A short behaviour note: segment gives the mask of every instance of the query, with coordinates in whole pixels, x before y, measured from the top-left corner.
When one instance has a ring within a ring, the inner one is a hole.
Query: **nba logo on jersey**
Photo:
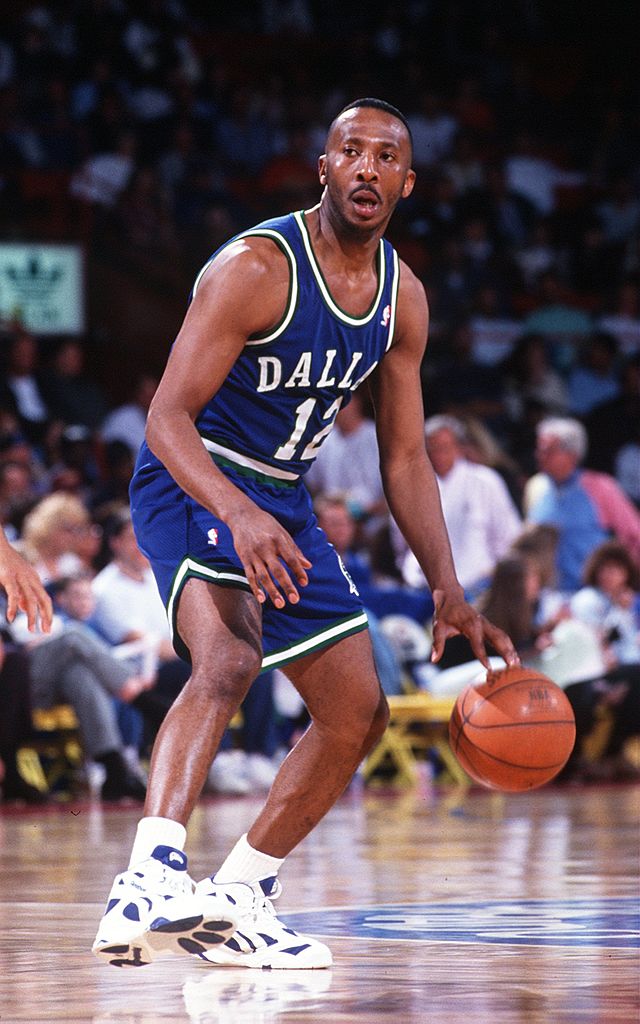
[[[207,534],[208,538],[208,545],[217,546],[218,542],[218,529],[214,528],[209,529]]]
[[[382,314],[382,318],[380,322],[383,327],[388,327],[390,321],[391,313],[391,305],[386,305],[384,309]]]

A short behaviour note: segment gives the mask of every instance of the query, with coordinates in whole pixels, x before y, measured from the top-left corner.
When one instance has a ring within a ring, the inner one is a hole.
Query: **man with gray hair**
[[[582,585],[583,568],[588,557],[599,544],[613,536],[626,545],[636,562],[640,565],[640,515],[612,476],[580,468],[588,449],[588,435],[582,423],[574,418],[546,418],[538,424],[536,452],[540,472],[528,482],[525,494],[526,515],[529,522],[551,524],[560,531],[556,559],[560,589],[572,593]]]
[[[464,454],[466,432],[463,423],[453,416],[437,415],[426,420],[424,427],[427,452],[435,471],[445,520],[450,540],[455,569],[468,597],[472,599],[486,587],[497,561],[503,557],[523,528],[520,516],[499,473],[490,467],[469,461]],[[412,553],[406,549],[401,561],[404,580],[412,586],[423,587],[427,584]]]

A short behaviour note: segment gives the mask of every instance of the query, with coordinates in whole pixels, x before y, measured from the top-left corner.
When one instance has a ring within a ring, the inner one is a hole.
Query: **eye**
[[[381,154],[381,159],[385,162],[392,162],[395,158],[395,153],[386,151]]]
[[[348,145],[344,147],[344,151],[345,155],[350,156],[356,156],[357,154],[357,150],[352,146]]]

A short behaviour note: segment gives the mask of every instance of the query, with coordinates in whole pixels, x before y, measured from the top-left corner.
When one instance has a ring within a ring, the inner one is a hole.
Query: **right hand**
[[[273,517],[256,506],[252,506],[233,519],[232,529],[235,547],[244,567],[248,582],[255,597],[262,604],[269,597],[276,608],[283,608],[286,600],[295,605],[300,599],[297,587],[305,587],[308,582],[307,569],[311,568],[311,563],[295,543],[288,532]]]

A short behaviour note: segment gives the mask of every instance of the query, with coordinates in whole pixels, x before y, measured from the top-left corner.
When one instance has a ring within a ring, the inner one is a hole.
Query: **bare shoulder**
[[[248,333],[263,331],[279,321],[285,309],[289,288],[290,269],[287,258],[275,242],[267,238],[253,237],[234,240],[207,263],[196,280],[192,305],[198,308],[214,305],[218,311],[227,313],[233,309],[242,313],[242,317],[248,324]]]
[[[396,328],[396,341],[412,341],[425,347],[427,334],[429,314],[426,294],[423,284],[404,261],[400,261],[400,276]]]
[[[268,282],[269,287],[277,287],[279,280],[288,286],[289,272],[288,260],[276,243],[269,238],[252,236],[247,238],[240,238],[231,242],[207,263],[198,277],[196,292],[224,278],[225,285],[236,278],[249,284],[258,284],[262,281]]]

